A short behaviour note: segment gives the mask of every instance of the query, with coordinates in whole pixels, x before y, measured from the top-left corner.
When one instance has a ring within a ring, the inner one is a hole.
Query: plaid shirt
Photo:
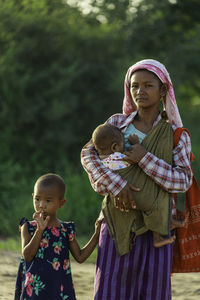
[[[191,168],[190,160],[191,144],[189,135],[184,130],[177,145],[173,150],[173,162],[171,166],[148,151],[138,164],[148,176],[152,178],[157,184],[170,193],[184,192],[188,190],[192,183],[193,174]],[[104,166],[99,158],[97,153],[91,140],[83,147],[81,154],[81,162],[89,177],[92,186],[95,191],[101,194],[107,194],[112,193],[115,197],[122,189],[126,185],[127,181],[121,178],[122,177]],[[118,127],[124,133],[127,127],[133,120],[137,112],[134,112],[129,115],[121,114],[116,114],[110,117],[106,122]],[[155,126],[161,118],[160,114],[152,126]],[[173,130],[175,130],[176,126],[172,126]]]

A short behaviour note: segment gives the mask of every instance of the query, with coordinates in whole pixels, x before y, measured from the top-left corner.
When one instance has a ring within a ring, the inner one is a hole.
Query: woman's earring
[[[163,110],[161,114],[162,119],[167,120],[168,119],[167,114],[165,110]]]

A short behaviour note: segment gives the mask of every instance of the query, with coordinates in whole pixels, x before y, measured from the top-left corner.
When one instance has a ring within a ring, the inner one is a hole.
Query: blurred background
[[[25,216],[31,219],[33,214],[32,193],[35,180],[44,173],[55,172],[59,174],[65,179],[67,187],[67,203],[58,216],[64,220],[74,220],[79,235],[89,235],[93,230],[93,225],[99,213],[102,198],[92,190],[87,176],[80,163],[80,152],[84,144],[90,139],[93,129],[99,124],[104,122],[110,115],[121,111],[123,95],[124,78],[128,67],[140,59],[153,58],[165,63],[173,82],[177,101],[184,124],[191,132],[193,152],[196,157],[193,167],[197,178],[200,182],[199,166],[200,160],[200,126],[199,122],[200,104],[200,0],[95,0],[91,1],[37,0],[0,0],[0,139],[1,143],[0,152],[0,221],[0,238],[18,236],[18,225],[21,217]]]

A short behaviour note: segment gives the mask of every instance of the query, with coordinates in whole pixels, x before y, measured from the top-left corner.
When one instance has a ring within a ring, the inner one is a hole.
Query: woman
[[[133,244],[130,252],[122,256],[118,255],[113,241],[108,230],[106,223],[104,222],[101,227],[101,232],[99,241],[95,284],[94,299],[97,300],[167,300],[171,299],[171,283],[170,279],[172,255],[172,245],[167,245],[160,248],[154,248],[153,244],[152,231],[145,232],[133,239]],[[110,117],[107,122],[119,128],[123,132],[125,139],[125,143],[129,148],[129,142],[128,138],[133,134],[137,134],[141,141],[152,132],[152,129],[156,127],[161,119],[162,115],[159,110],[160,102],[162,101],[173,132],[176,127],[182,127],[182,123],[176,103],[172,84],[168,73],[164,66],[156,60],[148,59],[139,62],[129,68],[125,78],[125,92],[123,104],[123,114],[117,114]],[[152,153],[140,144],[133,145],[131,152],[126,152],[127,156],[126,160],[130,163],[135,164],[163,190],[171,194],[179,192],[184,192],[192,185],[192,172],[190,166],[190,156],[191,148],[190,139],[187,133],[183,132],[176,147],[171,150],[172,159],[172,163],[169,163]],[[128,211],[135,206],[134,199],[131,190],[139,193],[139,189],[123,180],[120,176],[103,166],[96,153],[91,140],[82,150],[82,163],[89,176],[90,181],[94,190],[101,194],[110,194],[114,197],[115,203],[115,207],[123,211]]]

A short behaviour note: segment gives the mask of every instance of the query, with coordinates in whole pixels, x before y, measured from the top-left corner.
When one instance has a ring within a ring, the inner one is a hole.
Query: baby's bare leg
[[[163,237],[163,236],[156,232],[153,232],[153,243],[154,247],[158,248],[163,246],[165,245],[172,244],[174,241],[176,237],[174,234],[172,237],[168,238]]]
[[[185,220],[178,220],[172,217],[171,220],[171,224],[170,229],[172,230],[176,228],[180,228],[185,226]]]

